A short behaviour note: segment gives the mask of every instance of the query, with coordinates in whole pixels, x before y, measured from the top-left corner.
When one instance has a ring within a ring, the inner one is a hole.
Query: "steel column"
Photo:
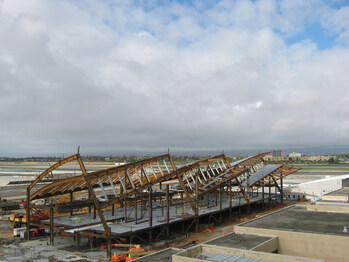
[[[27,224],[26,222],[27,234],[27,239],[29,242],[30,238],[30,218],[31,220],[30,215],[30,187],[28,187],[27,190],[27,195],[26,212],[26,216]]]
[[[230,179],[228,184],[229,186],[229,191],[228,189],[229,195],[229,217],[231,221],[232,219],[232,188],[231,181]]]
[[[152,214],[153,216],[152,200],[152,188],[150,185],[149,190],[149,198],[148,202],[150,203],[148,203],[149,209],[149,227],[152,227],[153,225],[153,218]]]
[[[73,192],[70,192],[70,204],[72,204],[73,200]],[[70,216],[74,215],[73,214],[73,210],[74,209],[70,208]]]
[[[166,221],[168,224],[170,220],[170,216],[169,214],[170,210],[169,195],[169,186],[167,183],[166,188]]]
[[[54,211],[52,205],[50,205],[50,245],[53,246],[54,244]]]

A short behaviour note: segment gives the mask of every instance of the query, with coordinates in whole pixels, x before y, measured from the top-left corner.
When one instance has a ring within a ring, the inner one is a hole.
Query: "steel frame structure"
[[[88,173],[79,153],[68,157],[56,163],[39,175],[27,188],[27,238],[30,239],[30,226],[40,226],[50,229],[50,244],[54,245],[54,230],[62,231],[62,228],[55,227],[54,220],[54,214],[61,205],[52,202],[48,205],[36,205],[30,204],[32,200],[52,197],[66,194],[70,194],[70,201],[63,204],[71,213],[74,208],[85,206],[94,209],[94,214],[98,213],[99,218],[104,230],[103,234],[93,231],[72,233],[79,240],[81,234],[103,238],[107,239],[107,254],[111,257],[111,246],[112,236],[110,228],[103,214],[103,210],[111,208],[113,213],[116,203],[124,209],[124,221],[128,222],[127,208],[129,200],[133,197],[135,204],[135,219],[137,224],[137,207],[139,200],[142,205],[144,201],[148,203],[150,240],[151,238],[151,230],[153,226],[152,203],[156,197],[152,190],[153,186],[159,184],[161,189],[162,183],[172,180],[177,180],[182,193],[182,203],[189,203],[193,212],[192,221],[188,229],[194,224],[197,231],[199,224],[199,202],[205,195],[216,194],[216,203],[218,192],[220,199],[220,210],[222,210],[222,197],[225,193],[229,198],[230,218],[232,208],[231,204],[233,195],[242,195],[249,207],[252,191],[263,187],[263,204],[264,202],[264,187],[269,185],[269,197],[271,196],[270,189],[271,184],[276,185],[279,191],[283,196],[282,188],[277,185],[276,181],[298,170],[298,168],[286,165],[282,165],[254,183],[249,183],[250,177],[266,165],[262,158],[270,153],[259,154],[230,164],[224,153],[177,168],[169,153],[133,163],[100,170],[95,172]],[[36,190],[35,186],[45,177],[61,166],[72,161],[77,161],[81,170],[81,175],[55,181]],[[30,218],[30,208],[35,208],[50,210],[50,222],[49,226],[38,223],[32,222]],[[89,200],[73,204],[73,193],[80,191],[88,192]],[[169,209],[171,205],[169,187],[167,184],[165,197],[166,209],[167,214],[166,219],[169,224]],[[96,190],[101,192],[105,199],[105,203],[98,201]],[[164,231],[162,229],[155,239]],[[162,199],[162,193],[159,198]]]

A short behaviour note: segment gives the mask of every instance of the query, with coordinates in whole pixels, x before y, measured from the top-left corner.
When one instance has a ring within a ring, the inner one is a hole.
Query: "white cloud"
[[[255,1],[221,1],[204,6],[199,2],[192,5],[184,5],[174,2],[165,2],[162,6],[144,1],[143,6],[127,1],[102,2],[96,1],[10,1],[2,0],[0,4],[0,120],[2,124],[0,131],[1,154],[64,153],[79,145],[89,153],[102,153],[144,150],[165,150],[168,146],[179,149],[221,149],[270,147],[280,145],[290,146],[343,144],[348,138],[347,126],[348,79],[348,48],[346,42],[347,26],[345,16],[347,8],[333,9],[320,1]],[[333,25],[333,34],[338,34],[338,40],[343,45],[320,51],[314,42],[303,40],[288,47],[283,37],[302,31],[306,23],[320,22],[329,30]],[[321,11],[312,12],[315,6]]]

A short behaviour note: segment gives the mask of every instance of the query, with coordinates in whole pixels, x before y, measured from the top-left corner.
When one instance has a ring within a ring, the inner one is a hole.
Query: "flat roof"
[[[206,242],[204,243],[208,245],[213,245],[227,247],[249,250],[267,241],[272,239],[272,237],[254,235],[252,234],[241,234],[233,232],[223,236],[214,239]]]
[[[224,254],[214,254],[206,252],[202,252],[204,253],[200,253],[194,257],[197,259],[219,262],[223,261],[228,262],[268,262],[267,260],[263,260],[251,258],[247,258],[243,256],[239,256]]]
[[[256,219],[240,224],[238,226],[270,229],[288,231],[310,233],[327,234],[345,236],[349,237],[349,233],[343,233],[344,226],[349,226],[349,213],[327,212],[311,211],[307,211],[306,206],[292,206]]]
[[[348,196],[349,194],[349,187],[344,187],[342,188],[337,190],[324,195],[325,196]]]
[[[133,260],[134,261],[140,261],[145,262],[150,261],[148,262],[157,261],[172,261],[172,255],[184,250],[173,248],[168,248],[152,254]]]

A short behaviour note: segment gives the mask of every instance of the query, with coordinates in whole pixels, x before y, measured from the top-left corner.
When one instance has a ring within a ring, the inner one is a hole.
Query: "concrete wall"
[[[323,195],[322,198],[322,200],[333,201],[348,201],[348,196],[341,196],[327,195]]]
[[[238,249],[221,247],[206,245],[200,245],[179,253],[172,256],[172,262],[196,262],[204,260],[193,258],[198,254],[204,252],[214,254],[224,254],[228,255],[245,257],[274,262],[324,262],[324,260],[312,259],[292,256],[275,254],[262,252],[251,251]]]
[[[241,226],[234,226],[234,231],[238,233],[243,233],[270,236],[277,236],[279,240],[279,253],[288,255],[312,258],[323,259],[329,262],[349,262],[349,237],[320,234],[306,233],[286,231],[259,228],[247,227]]]
[[[307,211],[313,211],[330,212],[348,213],[349,213],[349,207],[347,206],[339,206],[321,205],[307,205]]]
[[[271,253],[277,250],[278,250],[278,242],[279,242],[277,237],[275,237],[271,239],[251,249],[251,251],[257,251]]]

